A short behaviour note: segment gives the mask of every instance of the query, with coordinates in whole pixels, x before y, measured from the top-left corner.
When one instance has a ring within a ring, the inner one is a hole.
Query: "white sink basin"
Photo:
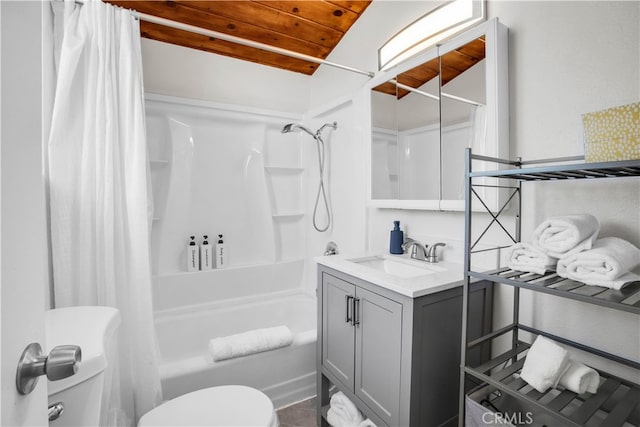
[[[377,271],[392,275],[401,278],[413,278],[432,274],[445,271],[446,269],[433,265],[423,261],[417,261],[401,258],[391,257],[376,256],[367,258],[351,259],[348,261],[377,270]]]

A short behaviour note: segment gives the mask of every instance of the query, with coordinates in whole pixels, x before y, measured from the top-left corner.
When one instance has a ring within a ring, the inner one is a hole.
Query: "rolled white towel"
[[[510,269],[539,274],[544,274],[546,271],[555,269],[557,258],[549,257],[544,251],[532,244],[520,242],[510,247],[511,251],[509,255],[507,264]]]
[[[364,420],[362,414],[348,397],[343,393],[339,391],[331,396],[330,403],[331,407],[336,409],[338,412],[344,416],[346,420],[355,424],[351,425],[356,425]]]
[[[290,329],[286,326],[277,326],[277,327],[258,329],[242,333],[224,337],[215,338],[209,341],[209,350],[212,355],[214,361],[218,361],[238,357],[283,347],[290,345],[293,341],[293,337]]]
[[[640,265],[640,249],[625,240],[614,237],[607,237],[596,241],[592,249],[562,258],[558,261],[557,272],[559,276],[578,281],[591,285],[607,287],[620,290],[627,283],[640,280],[640,276],[629,271]]]
[[[553,341],[542,336],[538,336],[528,351],[520,376],[525,381],[539,392],[543,393],[551,387],[556,387],[560,378],[568,368],[569,360],[568,352]]]
[[[535,229],[533,235],[533,243],[546,252],[547,255],[557,258],[561,258],[581,251],[591,249],[593,243],[597,237],[599,229],[599,223],[596,217],[588,214],[580,214],[548,218]]]
[[[351,427],[358,426],[365,420],[362,414],[350,400],[341,392],[337,392],[330,398],[330,407],[327,416],[327,420],[332,427]]]
[[[586,392],[592,393],[596,393],[600,383],[600,377],[598,372],[578,361],[570,360],[570,364],[569,367],[560,379],[559,384],[565,387],[565,388],[578,394],[582,394]]]

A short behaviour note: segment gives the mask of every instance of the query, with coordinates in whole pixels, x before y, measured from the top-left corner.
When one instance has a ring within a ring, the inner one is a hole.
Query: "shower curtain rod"
[[[390,82],[394,83],[398,87],[417,94],[436,100],[440,100],[439,97],[404,84],[400,83],[395,79],[391,79]],[[440,93],[442,97],[456,100],[462,102],[477,106],[483,106],[484,104],[479,103],[475,101],[443,92]]]
[[[165,26],[176,29],[219,39],[280,54],[295,58],[329,66],[340,69],[372,77],[374,77],[375,73],[347,66],[285,49],[254,41],[223,33],[187,24],[182,23],[132,10],[131,11],[132,15],[140,20]],[[76,3],[82,5],[83,0],[75,0]]]

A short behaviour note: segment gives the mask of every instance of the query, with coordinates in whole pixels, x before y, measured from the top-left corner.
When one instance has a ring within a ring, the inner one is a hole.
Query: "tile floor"
[[[316,426],[316,419],[315,398],[312,398],[279,410],[277,411],[280,427],[312,427]]]

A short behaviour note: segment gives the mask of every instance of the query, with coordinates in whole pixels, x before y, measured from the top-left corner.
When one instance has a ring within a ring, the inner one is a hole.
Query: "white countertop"
[[[413,298],[438,292],[461,286],[464,275],[462,264],[443,261],[433,264],[422,261],[410,259],[408,255],[364,254],[362,255],[337,255],[316,257],[315,261],[319,264],[326,266],[366,281],[402,295]],[[354,262],[349,260],[359,260],[371,257],[382,257],[399,260],[404,263],[419,267],[425,268],[425,275],[408,278],[404,278]],[[431,265],[435,271],[427,271]]]

